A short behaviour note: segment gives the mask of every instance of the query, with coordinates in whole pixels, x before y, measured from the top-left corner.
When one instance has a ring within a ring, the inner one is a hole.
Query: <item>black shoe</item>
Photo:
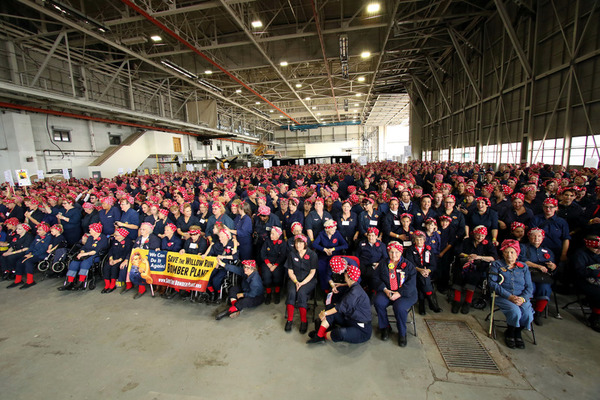
[[[68,282],[67,284],[62,286],[58,288],[57,289],[57,290],[62,291],[68,291],[72,290],[75,285],[75,282]]]
[[[599,332],[600,332],[600,316],[599,316],[596,314],[592,314],[589,319],[588,321],[591,328],[596,331]]]
[[[7,289],[13,288],[19,286],[23,284],[25,282],[21,282],[17,283],[14,282],[12,283],[11,284],[7,286]]]
[[[116,287],[107,289],[106,290],[105,294],[106,293],[110,293],[116,290]]]
[[[270,293],[266,293],[264,303],[265,305],[269,305],[271,302],[272,294]]]
[[[425,301],[423,300],[419,300],[418,303],[418,311],[419,315],[426,315],[425,305]]]
[[[309,339],[306,343],[309,344],[324,344],[326,340],[324,337],[320,337],[315,335],[315,336]]]
[[[457,314],[460,310],[461,309],[461,305],[460,302],[456,301],[452,301],[452,306],[451,311],[453,314]]]
[[[172,299],[179,293],[174,290],[167,295],[166,296],[167,299]]]
[[[2,277],[2,281],[5,281],[9,279],[9,274],[10,276],[9,272],[4,272],[6,273],[3,273]]]
[[[308,323],[306,322],[301,322],[299,330],[300,334],[306,334],[308,326]]]
[[[274,299],[273,303],[275,304],[279,304],[281,299],[281,297],[280,292],[275,292]]]
[[[314,338],[317,334],[317,332],[318,331],[314,330],[310,332],[309,331],[308,335],[310,338]]]
[[[434,293],[428,296],[427,295],[427,299],[430,310],[434,312],[434,313],[438,313],[442,311],[442,310],[439,306],[437,300],[437,295]]]
[[[381,339],[382,341],[386,341],[390,339],[389,338],[390,328],[388,327],[381,329]]]
[[[212,304],[216,298],[216,292],[208,292],[207,297],[206,295],[205,303],[208,304]],[[169,298],[171,298],[170,296]]]
[[[122,295],[130,291],[133,287],[129,288],[128,288],[125,286],[124,285],[120,292],[121,296]]]
[[[398,345],[401,347],[406,347],[407,345],[407,339],[406,335],[404,336],[399,336],[398,339]]]
[[[286,321],[285,328],[284,327],[285,332],[291,332],[293,325],[293,321]]]
[[[214,300],[213,300],[211,304],[214,305],[220,305],[223,301],[224,300],[220,297],[219,293],[215,292]]]
[[[105,288],[103,289],[102,289],[100,293],[103,294],[108,293],[106,292],[110,289]]]
[[[20,287],[20,290],[27,289],[37,284],[36,283],[34,280],[33,282],[24,284],[24,285]]]
[[[525,345],[521,335],[523,328],[516,328],[514,332],[514,336],[515,344],[516,348],[520,349],[524,349],[525,347]]]
[[[228,309],[226,309],[216,314],[215,320],[220,320],[222,319],[230,314]]]
[[[542,314],[541,312],[536,312],[538,311],[534,312],[534,321],[535,325],[540,326],[542,326],[543,325]]]
[[[137,292],[133,297],[133,299],[137,299],[144,295],[147,292],[139,293],[141,292]]]
[[[462,305],[461,310],[460,310],[462,314],[468,314],[470,311],[470,303],[464,302]]]
[[[85,288],[85,282],[81,281],[78,281],[75,286],[74,286],[72,290],[75,291],[80,290],[84,290]]]
[[[505,332],[505,342],[507,346],[507,347],[512,349],[516,347],[515,339],[514,334],[514,330],[515,328],[511,326],[508,326],[507,330]]]

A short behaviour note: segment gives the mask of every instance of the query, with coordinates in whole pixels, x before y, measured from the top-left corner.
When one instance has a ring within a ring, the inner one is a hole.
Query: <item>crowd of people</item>
[[[544,165],[501,165],[497,171],[470,163],[412,161],[406,164],[392,163],[318,165],[183,172],[95,180],[39,181],[26,188],[3,185],[0,209],[0,263],[3,279],[12,281],[7,288],[28,289],[35,285],[36,264],[45,259],[57,259],[76,248],[60,291],[83,290],[91,266],[105,255],[102,271],[105,295],[121,287],[122,294],[136,288],[134,298],[143,297],[149,287],[154,297],[189,297],[191,293],[156,285],[135,249],[159,250],[216,257],[219,263],[210,276],[206,293],[192,298],[210,304],[226,303],[226,307],[215,315],[218,320],[264,304],[280,304],[283,294],[286,307],[285,332],[293,330],[295,313],[300,317],[299,332],[308,332],[307,306],[313,296],[324,299],[325,307],[316,320],[307,343],[331,341],[364,342],[371,338],[372,305],[376,313],[381,340],[389,340],[391,329],[387,308],[394,309],[399,346],[406,346],[406,320],[413,305],[421,315],[442,312],[437,293],[449,296],[452,313],[469,314],[476,293],[486,278],[508,323],[505,340],[509,348],[524,348],[521,331],[533,323],[540,325],[552,291],[557,285],[573,290],[587,300],[592,311],[588,324],[600,332],[600,172],[593,168],[567,170]],[[239,276],[238,284],[221,293],[227,273]]]

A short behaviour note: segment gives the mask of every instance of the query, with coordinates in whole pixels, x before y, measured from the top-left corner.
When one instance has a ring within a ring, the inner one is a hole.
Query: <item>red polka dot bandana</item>
[[[128,236],[129,232],[127,229],[123,228],[118,228],[117,230],[116,228],[116,233],[123,237],[124,238]]]
[[[403,247],[400,243],[396,241],[393,241],[388,244],[387,249],[388,251],[393,248],[397,249],[401,254],[403,251]]]
[[[336,256],[332,257],[329,264],[333,273],[339,274],[343,273],[346,269],[347,265],[347,262],[340,256]]]
[[[90,231],[96,232],[97,233],[101,233],[102,231],[102,224],[100,223],[94,223],[89,226]]]
[[[356,282],[359,280],[361,275],[360,270],[359,268],[353,265],[348,265],[346,269],[346,273],[347,273],[349,278],[353,281]]]

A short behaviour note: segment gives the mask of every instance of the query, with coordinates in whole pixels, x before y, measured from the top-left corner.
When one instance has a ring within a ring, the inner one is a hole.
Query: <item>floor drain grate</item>
[[[430,320],[426,319],[426,323],[447,366],[450,371],[463,372],[496,373],[501,372],[496,363],[488,352],[467,324],[462,321],[450,321]]]

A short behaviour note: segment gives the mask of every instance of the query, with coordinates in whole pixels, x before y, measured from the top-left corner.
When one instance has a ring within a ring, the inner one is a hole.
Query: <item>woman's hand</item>
[[[539,269],[542,273],[548,273],[548,268],[547,268],[544,266],[540,266]]]
[[[554,271],[557,267],[553,262],[549,262],[546,264],[546,268],[550,270],[550,271]]]

